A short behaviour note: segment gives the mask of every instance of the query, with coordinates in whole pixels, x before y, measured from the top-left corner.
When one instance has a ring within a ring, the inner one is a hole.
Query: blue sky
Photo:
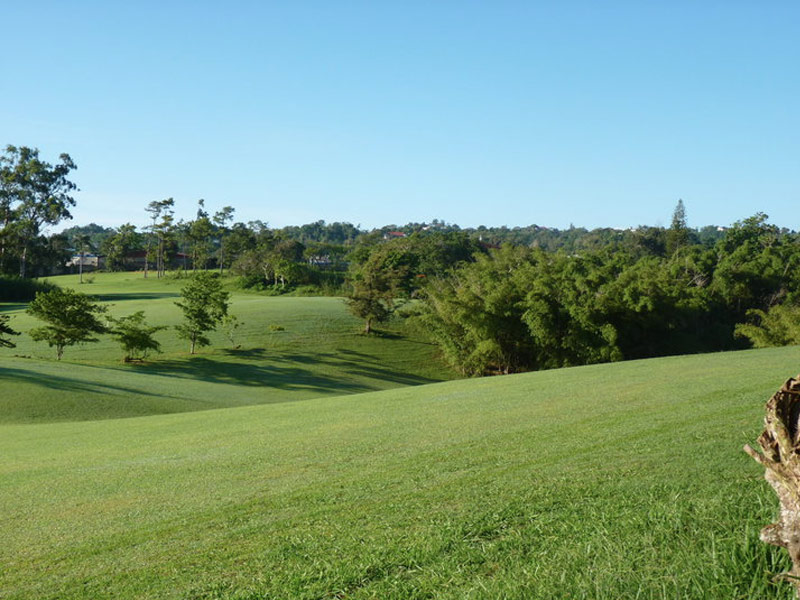
[[[690,225],[727,224],[763,210],[778,224],[800,230],[800,194],[800,2],[687,1],[583,2],[364,2],[328,0],[323,2],[77,2],[3,3],[3,51],[0,55],[0,143],[35,146],[50,160],[67,151],[78,165],[75,219],[67,224],[145,222],[148,202],[174,196],[179,216],[190,217],[200,197],[212,211],[233,204],[238,220],[262,219],[275,227],[318,220],[347,221],[367,227],[437,218],[462,225],[630,226],[668,223],[677,199],[684,199]]]

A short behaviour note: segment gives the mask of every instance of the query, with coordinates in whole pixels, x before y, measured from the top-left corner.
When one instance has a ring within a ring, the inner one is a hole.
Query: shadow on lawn
[[[22,310],[28,307],[28,303],[2,303],[0,306],[0,313],[4,312],[8,312]]]
[[[221,361],[200,356],[196,356],[183,360],[160,360],[149,364],[133,365],[133,369],[138,372],[171,377],[181,377],[215,383],[233,384],[243,386],[269,388],[290,391],[304,390],[325,393],[336,392],[351,393],[371,390],[376,388],[362,383],[344,380],[320,374],[308,369],[296,366],[286,366],[270,364],[246,364]]]
[[[290,354],[277,354],[271,359],[278,362],[291,362],[305,364],[322,364],[340,369],[353,376],[389,381],[405,385],[418,385],[441,381],[437,379],[433,379],[411,374],[387,366],[377,357],[360,352],[344,349],[338,349],[333,352],[312,355]]]
[[[303,354],[289,354],[277,351],[272,352],[262,348],[246,349],[225,349],[225,354],[229,357],[254,361],[247,363],[231,362],[199,356],[190,357],[184,360],[158,360],[151,363],[131,365],[137,372],[173,377],[182,377],[217,383],[221,383],[286,390],[307,390],[325,393],[336,392],[351,393],[380,389],[385,386],[370,385],[368,381],[353,381],[350,376],[407,385],[417,385],[439,381],[410,374],[382,365],[379,359],[363,353],[347,350],[309,355]],[[322,374],[310,366],[323,366],[339,370],[350,377],[345,378]]]
[[[0,367],[0,381],[7,380],[18,382],[22,382],[57,391],[87,392],[105,394],[123,394],[155,396],[165,398],[171,398],[172,396],[154,393],[152,391],[144,392],[138,389],[106,383],[84,380],[84,379],[48,374],[39,371],[16,368]]]
[[[178,293],[171,293],[167,292],[161,293],[146,293],[117,293],[95,294],[90,294],[99,301],[109,302],[135,300],[145,300],[169,298],[176,298],[181,295]]]

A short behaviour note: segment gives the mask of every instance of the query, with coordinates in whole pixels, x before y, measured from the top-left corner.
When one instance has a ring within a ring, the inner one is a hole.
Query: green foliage
[[[126,268],[125,259],[128,254],[136,250],[141,248],[141,236],[136,231],[136,227],[130,223],[126,223],[120,227],[114,232],[103,240],[101,247],[101,251],[105,254],[106,262],[106,269],[113,271],[121,271]]]
[[[5,336],[19,335],[19,333],[11,328],[8,323],[10,319],[9,315],[0,314],[0,347],[12,348],[16,346],[12,341]]]
[[[166,326],[149,326],[145,321],[144,311],[138,311],[130,315],[118,318],[109,318],[111,325],[110,332],[112,336],[120,345],[124,353],[123,362],[144,361],[151,352],[161,353],[160,343],[152,337],[156,332],[166,329]]]
[[[229,293],[223,289],[222,282],[216,274],[201,272],[194,275],[186,286],[181,289],[182,301],[174,303],[182,310],[184,322],[176,327],[179,337],[190,341],[190,353],[194,354],[197,346],[206,346],[210,344],[210,340],[204,333],[214,330],[227,314],[229,303]]]
[[[46,281],[23,278],[15,275],[4,275],[0,274],[0,302],[25,302],[33,299],[37,293],[50,291],[56,288],[55,285]]]
[[[688,245],[690,241],[690,234],[686,219],[685,207],[683,202],[680,198],[674,210],[670,227],[666,234],[666,252],[669,257],[681,248]]]
[[[76,204],[71,194],[78,187],[68,179],[69,173],[77,167],[67,153],[59,156],[60,163],[53,165],[40,159],[38,149],[8,145],[0,158],[0,217],[3,227],[0,237],[0,270],[6,270],[4,263],[14,251],[18,260],[20,277],[28,275],[28,262],[44,225],[57,225],[61,220],[71,218],[69,209]]]
[[[222,325],[229,340],[232,347],[237,347],[235,340],[238,329],[243,325],[236,315],[230,314],[226,314],[222,320]]]
[[[112,237],[115,233],[115,229],[108,227],[104,227],[94,223],[81,226],[75,226],[64,229],[60,234],[67,237],[71,244],[77,248],[78,246],[75,241],[79,235],[84,235],[88,237],[88,245],[94,248],[101,248],[108,238]]]
[[[424,327],[440,347],[444,357],[454,368],[467,375],[479,375],[491,372],[511,373],[529,368],[532,358],[532,344],[522,325],[526,290],[524,283],[530,252],[524,249],[507,246],[500,251],[478,257],[475,263],[465,265],[451,278],[438,278],[431,281],[424,291],[426,305],[419,317]]]
[[[106,332],[107,328],[99,319],[99,315],[106,313],[106,308],[98,304],[89,296],[70,289],[56,288],[48,292],[38,293],[27,309],[27,313],[48,323],[44,326],[33,329],[28,333],[36,341],[44,341],[56,349],[57,361],[62,358],[64,348],[78,343],[93,342],[98,340],[91,335]]]
[[[346,300],[348,308],[353,315],[365,320],[364,333],[369,334],[372,330],[373,322],[384,323],[391,317],[395,304],[395,298],[408,267],[401,265],[389,265],[382,254],[373,252],[363,264],[354,267],[350,275],[352,291]]]
[[[10,339],[18,344],[15,349],[0,348],[2,391],[0,398],[0,423],[95,420],[301,400],[413,385],[453,378],[456,374],[436,358],[436,351],[422,332],[415,331],[406,320],[395,319],[385,325],[386,336],[353,335],[360,322],[348,312],[342,298],[310,297],[270,297],[233,291],[230,312],[237,316],[236,344],[242,348],[231,348],[223,327],[207,334],[213,349],[190,356],[187,342],[165,331],[154,334],[163,349],[157,361],[152,353],[146,362],[121,364],[122,352],[112,336],[100,336],[100,342],[71,347],[60,362],[44,359],[51,353],[47,345],[34,342],[25,332],[39,323],[21,307],[4,305],[0,313],[9,315],[12,328],[23,333]],[[174,303],[191,274],[180,280],[147,278],[128,272],[102,274],[91,291],[112,301],[107,314],[118,318],[144,309],[148,325],[171,326],[179,322],[181,313]],[[57,285],[79,289],[77,274],[53,278]]]
[[[737,324],[735,328],[735,336],[746,338],[757,348],[800,344],[800,306],[792,305],[779,305],[771,308],[767,311],[752,309],[746,312],[750,322]]]
[[[655,356],[730,349],[743,346],[738,339],[753,331],[743,324],[734,338],[734,324],[742,322],[747,314],[758,315],[776,305],[800,301],[800,237],[767,224],[766,215],[758,214],[735,225],[712,247],[680,242],[665,256],[659,255],[659,236],[643,231],[636,243],[608,240],[595,249],[576,253],[515,250],[491,250],[489,259],[479,257],[476,263],[461,263],[451,274],[428,286],[424,293],[425,307],[420,317],[450,364],[467,375],[549,368]],[[677,210],[676,227],[681,225],[683,211]],[[774,334],[773,340],[792,339],[785,334]]]

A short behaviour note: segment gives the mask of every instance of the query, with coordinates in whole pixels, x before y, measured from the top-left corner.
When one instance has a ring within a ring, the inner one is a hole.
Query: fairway
[[[210,334],[212,345],[191,356],[186,342],[178,339],[172,327],[181,321],[180,309],[174,304],[186,279],[144,279],[141,273],[98,273],[91,284],[79,285],[77,276],[64,276],[50,279],[60,285],[98,296],[116,317],[144,310],[149,323],[170,328],[155,335],[165,351],[142,364],[123,364],[121,349],[109,336],[102,336],[99,342],[66,348],[62,362],[55,362],[55,352],[45,344],[33,342],[25,333],[41,323],[24,313],[24,305],[0,304],[0,310],[12,316],[13,327],[24,334],[14,339],[17,348],[0,350],[0,378],[4,392],[0,398],[0,422],[34,422],[102,419],[288,401],[422,384],[454,378],[455,374],[436,359],[434,346],[398,319],[386,325],[379,335],[361,336],[362,323],[349,314],[341,298],[317,297],[271,297],[232,291],[230,312],[242,322],[232,344],[222,330]]]
[[[786,555],[758,541],[758,530],[772,519],[778,504],[762,479],[763,470],[740,450],[760,433],[764,402],[786,377],[797,374],[800,348],[786,348],[647,360],[437,384],[299,402],[92,422],[0,425],[1,598],[173,598],[177,599],[350,598],[611,598],[791,598],[790,587],[770,584],[770,577],[788,564]]]

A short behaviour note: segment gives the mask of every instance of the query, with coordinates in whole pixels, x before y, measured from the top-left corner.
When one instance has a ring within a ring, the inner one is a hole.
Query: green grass
[[[42,323],[24,313],[24,305],[0,304],[0,310],[12,315],[11,326],[22,333],[15,349],[0,349],[0,422],[36,422],[104,419],[300,400],[422,384],[454,378],[454,374],[435,358],[435,348],[398,319],[386,327],[381,335],[361,336],[361,322],[348,313],[341,298],[311,297],[268,297],[232,291],[231,311],[242,323],[235,336],[235,349],[222,330],[211,334],[212,346],[191,357],[186,342],[178,339],[173,329],[156,334],[164,351],[145,364],[121,364],[122,350],[109,336],[102,336],[100,342],[66,348],[62,363],[54,362],[55,351],[43,343],[35,343],[25,333]],[[50,281],[95,295],[108,305],[111,315],[120,316],[143,310],[151,324],[172,326],[180,322],[181,313],[174,303],[185,280],[147,278],[135,273],[98,273],[93,284],[79,285],[77,276],[56,277]]]
[[[798,347],[600,365],[498,378],[456,381],[347,396],[210,411],[91,422],[0,425],[0,596],[5,599],[150,598],[254,600],[266,598],[333,599],[395,598],[732,599],[791,598],[790,586],[770,584],[770,577],[788,564],[785,554],[758,541],[758,530],[775,516],[777,502],[762,479],[763,470],[740,450],[760,433],[764,402],[783,380],[798,371]]]

